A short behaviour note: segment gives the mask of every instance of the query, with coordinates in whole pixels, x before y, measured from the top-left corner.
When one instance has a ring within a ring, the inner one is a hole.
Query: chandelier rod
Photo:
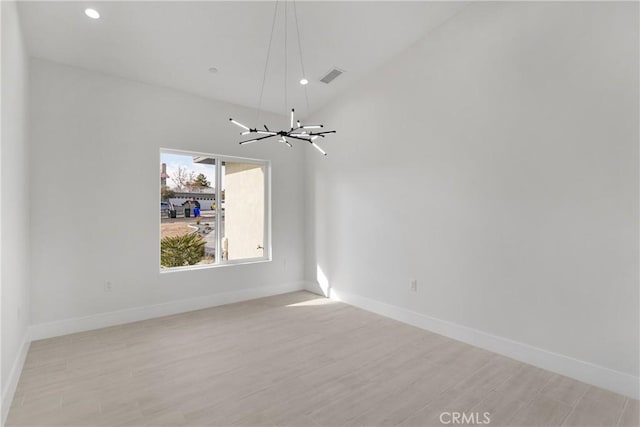
[[[260,92],[258,108],[257,115],[257,121],[259,124],[260,120],[261,109],[263,98],[264,88],[265,86],[268,67],[270,56],[273,37],[274,33],[277,14],[278,6],[278,0],[276,0],[274,8],[271,31],[268,47],[266,60],[263,74],[263,78]]]
[[[298,43],[300,61],[301,65],[302,77],[306,79],[307,77],[305,70],[302,51],[300,34],[299,27],[297,12],[296,4],[296,0],[293,0],[294,18],[296,26],[297,39]],[[303,89],[305,94],[305,98],[307,111],[307,115],[310,115],[310,106],[309,102],[307,86],[305,84]]]
[[[288,55],[287,48],[287,40],[288,36],[287,25],[287,5],[288,1],[284,0],[284,111],[286,116],[288,109],[288,104],[287,81]]]

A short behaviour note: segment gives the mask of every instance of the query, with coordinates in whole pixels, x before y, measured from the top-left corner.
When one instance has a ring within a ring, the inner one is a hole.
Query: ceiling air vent
[[[321,78],[320,81],[326,84],[328,84],[333,81],[333,80],[339,76],[344,73],[344,71],[334,67],[334,68]]]

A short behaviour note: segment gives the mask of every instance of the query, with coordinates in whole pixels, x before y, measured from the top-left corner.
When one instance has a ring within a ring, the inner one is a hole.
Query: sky
[[[180,166],[184,167],[187,171],[191,171],[195,172],[195,175],[202,173],[206,176],[212,187],[214,187],[215,179],[215,166],[206,164],[194,164],[192,155],[186,155],[161,152],[161,163],[167,163],[167,173],[169,177],[167,180],[167,185],[171,188],[175,187],[176,183],[170,178],[176,175],[176,172]]]

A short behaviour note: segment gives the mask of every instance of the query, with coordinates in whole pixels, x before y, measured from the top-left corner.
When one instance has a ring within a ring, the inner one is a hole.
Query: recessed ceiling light
[[[86,8],[84,12],[87,17],[94,19],[99,19],[100,17],[100,16],[99,12],[94,9],[90,8]]]
[[[210,71],[208,72],[214,73],[214,74],[218,72],[218,68],[214,67],[210,67],[208,70]]]
[[[300,84],[302,85],[306,85],[308,84],[308,80],[305,78],[304,78],[300,80]]]

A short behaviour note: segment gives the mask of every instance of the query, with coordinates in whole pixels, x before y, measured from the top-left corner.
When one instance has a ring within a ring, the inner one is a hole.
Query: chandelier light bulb
[[[233,123],[242,128],[248,131],[250,131],[250,129],[246,126],[242,124],[231,118],[229,120]]]
[[[305,78],[303,78],[300,80],[300,84],[303,85],[307,85],[309,83],[307,79]]]
[[[315,143],[313,142],[311,142],[312,146],[318,150],[319,152],[325,156],[328,154],[320,147]]]

